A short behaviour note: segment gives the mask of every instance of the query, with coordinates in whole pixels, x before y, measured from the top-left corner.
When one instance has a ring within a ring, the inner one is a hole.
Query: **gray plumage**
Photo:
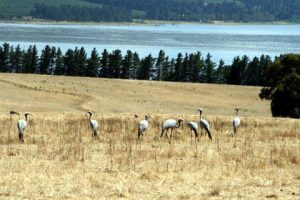
[[[142,134],[143,136],[144,134],[144,133],[147,129],[149,125],[148,121],[149,115],[145,115],[145,119],[139,122],[138,125],[138,140]],[[136,114],[135,117],[138,117]]]
[[[189,122],[188,125],[191,132],[191,139],[192,137],[192,132],[194,132],[195,137],[195,141],[197,137],[198,139],[198,123],[196,122]]]
[[[182,124],[183,120],[184,119],[180,118],[177,120],[173,119],[169,119],[165,120],[163,124],[162,125],[162,129],[161,136],[162,138],[165,132],[165,134],[168,139],[168,131],[171,130],[170,138],[171,140],[173,129],[176,128],[180,128]]]
[[[207,120],[203,119],[202,118],[202,114],[203,110],[201,108],[197,110],[200,112],[200,119],[199,123],[202,131],[202,129],[204,129],[206,133],[207,133],[209,138],[212,140],[212,138],[211,133],[209,129],[209,124]]]
[[[93,114],[91,111],[89,111],[85,114],[89,117],[89,122],[92,132],[92,137],[94,138],[98,138],[97,132],[98,126],[99,126],[97,121],[92,119],[91,118]]]
[[[27,123],[29,119],[28,116],[32,114],[28,112],[26,112],[24,113],[25,119],[20,119],[20,114],[14,111],[10,111],[10,114],[13,115],[18,115],[19,117],[19,121],[17,123],[18,133],[19,141],[23,143],[24,143],[24,139],[25,129],[27,127]]]
[[[235,118],[233,120],[233,128],[235,135],[237,133],[239,125],[240,125],[240,118],[238,117],[238,113],[239,109],[237,106],[235,109],[236,113]]]

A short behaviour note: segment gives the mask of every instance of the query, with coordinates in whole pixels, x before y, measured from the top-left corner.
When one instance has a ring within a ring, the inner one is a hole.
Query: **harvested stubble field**
[[[224,108],[216,103],[223,100],[211,98],[217,109],[201,104],[195,107],[193,99],[187,98],[182,102],[174,98],[168,87],[169,102],[174,101],[176,105],[191,105],[190,112],[177,109],[184,114],[175,114],[175,110],[166,110],[161,104],[155,105],[150,102],[149,109],[144,103],[138,102],[151,116],[149,129],[140,142],[136,142],[138,121],[144,117],[136,119],[133,114],[115,113],[107,108],[96,107],[96,103],[113,96],[113,94],[92,94],[96,97],[90,101],[83,101],[84,93],[75,97],[77,88],[53,95],[52,91],[59,88],[45,84],[40,84],[40,89],[34,89],[34,84],[30,85],[28,80],[43,81],[44,76],[8,75],[0,74],[2,112],[0,116],[0,199],[167,199],[234,199],[260,199],[265,198],[300,199],[300,124],[299,120],[271,118],[263,101],[256,101],[254,96],[248,95],[253,102],[252,104],[247,103],[247,98],[243,98],[243,89],[230,86],[223,86],[187,84],[152,83],[159,91],[159,84],[176,87],[185,87],[184,93],[188,92],[190,87],[199,92],[205,87],[212,87],[228,94],[237,94],[241,108],[242,124],[237,135],[232,137],[232,116],[220,116],[233,114],[233,97],[224,95]],[[203,135],[198,142],[191,140],[187,122],[198,119],[198,115],[192,115],[199,106],[205,107],[204,117],[210,122],[213,138],[212,142]],[[8,115],[8,110],[16,107],[18,111],[34,111],[26,131],[24,144],[18,143],[16,123],[19,117]],[[165,138],[160,138],[160,125],[163,119],[183,117],[185,121],[183,129],[176,129],[171,143]],[[89,109],[97,111],[93,117],[100,123],[99,140],[92,140],[87,120],[81,110],[87,109],[89,105],[95,105]],[[124,93],[122,97],[115,96],[113,103],[122,102],[115,112],[130,111],[120,109],[129,109],[128,98]],[[149,88],[148,82],[141,82],[140,87],[137,91]],[[71,81],[75,82],[81,78],[65,78],[65,86]],[[107,81],[113,86],[115,81],[94,79],[100,83]],[[151,105],[155,108],[162,108],[162,112],[150,111]],[[43,98],[54,101],[37,104]],[[3,94],[10,95],[12,101],[8,102]],[[208,94],[214,92],[207,88],[207,94],[202,97],[209,98]],[[87,79],[82,81],[89,85],[93,80]],[[58,101],[65,103],[65,108],[59,106]],[[255,90],[259,91],[259,88],[245,88],[245,90]],[[22,98],[30,101],[21,105]],[[124,81],[125,86],[135,82]],[[167,98],[161,94],[157,100],[162,99]],[[180,95],[180,90],[173,91],[176,95]],[[21,96],[21,87],[26,94]],[[52,79],[63,80],[63,76]],[[37,106],[44,111],[38,112]],[[123,81],[117,81],[120,87]],[[140,95],[131,98],[140,99]],[[200,98],[201,94],[195,94],[195,96]],[[68,95],[76,100],[66,98]],[[221,115],[215,115],[218,110]],[[36,95],[30,97],[31,92]],[[19,99],[12,99],[19,95]],[[141,112],[138,108],[134,112]]]

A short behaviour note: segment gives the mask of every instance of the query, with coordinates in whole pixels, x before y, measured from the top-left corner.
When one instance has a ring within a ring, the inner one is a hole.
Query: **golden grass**
[[[37,112],[70,112],[90,110],[101,113],[134,113],[185,114],[196,114],[196,109],[202,106],[205,115],[233,115],[233,108],[237,106],[241,107],[241,116],[254,116],[267,117],[271,116],[268,101],[261,101],[258,96],[260,89],[259,87],[236,86],[224,85],[203,84],[181,83],[146,81],[118,80],[92,78],[52,76],[13,74],[0,74],[0,94],[1,98],[0,105],[0,112],[6,113],[10,110]]]
[[[179,199],[260,199],[264,198],[295,199],[300,198],[300,153],[300,120],[274,118],[270,118],[269,102],[258,100],[259,87],[225,86],[217,85],[117,80],[13,74],[0,74],[0,163],[0,199]],[[213,138],[212,142],[203,135],[198,143],[192,139],[186,122],[199,119],[196,110],[199,106],[204,108],[204,117],[210,122]],[[160,138],[160,126],[163,120],[170,117],[174,118],[183,117],[185,121],[183,129],[174,130],[173,139],[170,144],[166,138]],[[18,117],[9,115],[9,110],[15,110],[20,112],[29,111],[33,113],[25,134],[25,144],[19,144],[16,125]],[[100,123],[99,140],[93,140],[84,111],[95,110],[94,118]],[[141,141],[137,141],[137,123],[145,113],[151,114],[150,126]],[[234,106],[240,106],[242,123],[237,135],[232,137],[232,118]],[[140,118],[136,119],[133,113],[140,113]]]
[[[294,199],[300,197],[299,189],[300,185],[300,156],[299,151],[300,143],[299,120],[270,118],[242,118],[242,124],[237,135],[232,137],[231,117],[210,116],[204,117],[211,123],[213,138],[213,142],[203,135],[198,143],[190,139],[190,133],[186,124],[183,129],[175,129],[173,139],[170,145],[166,138],[160,138],[160,125],[163,119],[181,117],[181,115],[168,115],[152,114],[149,122],[150,126],[141,141],[137,142],[137,119],[131,114],[104,114],[96,113],[95,117],[100,123],[100,140],[93,140],[84,114],[38,113],[33,113],[25,137],[25,144],[20,144],[17,139],[16,116],[0,115],[1,138],[0,143],[0,199],[111,199],[198,199],[215,198],[219,199],[264,198]],[[198,115],[183,115],[185,122],[198,119]]]

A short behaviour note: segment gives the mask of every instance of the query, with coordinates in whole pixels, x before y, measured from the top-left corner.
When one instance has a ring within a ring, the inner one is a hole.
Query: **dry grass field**
[[[260,100],[258,96],[260,88],[256,87],[236,86],[228,86],[208,84],[175,83],[165,82],[121,80],[116,80],[92,78],[53,76],[45,76],[14,74],[0,74],[0,112],[6,112],[12,109],[20,111],[41,112],[74,112],[90,110],[100,113],[142,113],[177,114],[181,113],[188,114],[193,114],[199,106],[204,107],[206,115],[231,115],[234,107],[240,106],[243,116],[256,116],[267,117],[271,116],[269,109],[269,102]]]
[[[165,83],[79,78],[52,77],[28,75],[12,75],[0,74],[0,168],[0,199],[179,199],[300,199],[300,120],[271,118],[268,109],[268,102],[262,102],[256,97],[260,88],[193,84]],[[195,110],[200,106],[204,108],[204,118],[210,122],[213,138],[211,142],[204,134],[198,142],[191,140],[187,122],[199,118]],[[32,112],[25,135],[25,144],[20,144],[17,137],[17,116],[8,116],[10,109]],[[166,138],[160,138],[160,125],[163,119],[184,117],[184,127],[174,130],[173,140],[170,144]],[[143,118],[142,114],[136,119],[133,113],[150,113],[150,126],[143,138],[137,142],[137,122]],[[92,139],[87,120],[83,112],[87,110],[95,111],[94,118],[100,123],[99,140]],[[240,112],[242,123],[237,135],[232,137],[232,127],[233,109],[237,104],[242,108]]]

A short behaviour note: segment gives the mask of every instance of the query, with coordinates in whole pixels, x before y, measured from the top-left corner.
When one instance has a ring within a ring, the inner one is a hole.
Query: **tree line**
[[[137,0],[83,0],[88,2],[97,3],[102,6],[94,7],[69,5],[53,6],[42,4],[35,4],[31,14],[33,17],[38,18],[52,20],[85,21],[133,21],[134,19],[138,19],[181,21],[197,21],[208,22],[214,20],[244,22],[271,22],[277,20],[299,22],[300,20],[300,0],[266,0],[262,1],[258,0],[247,0],[225,1],[212,2],[201,0],[149,0],[145,1]]]
[[[210,54],[203,56],[201,52],[178,54],[176,58],[171,58],[167,56],[163,50],[160,50],[157,57],[154,57],[150,54],[141,59],[137,52],[128,51],[123,56],[121,50],[115,50],[111,52],[104,49],[99,56],[98,50],[94,48],[88,58],[86,50],[82,47],[81,48],[69,49],[63,54],[60,48],[52,47],[48,45],[39,53],[35,45],[31,45],[26,49],[21,49],[20,45],[14,47],[5,42],[0,48],[0,71],[12,73],[28,73],[90,77],[116,78],[125,79],[153,80],[162,81],[193,82],[245,85],[255,85],[266,86],[268,83],[265,75],[266,69],[272,62],[270,56],[263,55],[259,58],[255,56],[252,60],[247,56],[239,57],[235,57],[231,65],[226,65],[222,59],[219,63],[213,62]]]

